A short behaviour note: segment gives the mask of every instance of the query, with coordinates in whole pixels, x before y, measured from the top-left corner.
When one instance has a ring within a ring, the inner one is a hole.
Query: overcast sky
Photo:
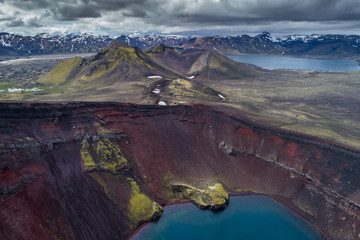
[[[76,33],[91,33],[103,35],[137,33],[155,33],[193,35],[228,35],[255,34],[266,31],[276,35],[317,33],[360,34],[360,0],[354,0],[0,0],[0,31],[21,34],[35,35],[39,33],[63,34]]]

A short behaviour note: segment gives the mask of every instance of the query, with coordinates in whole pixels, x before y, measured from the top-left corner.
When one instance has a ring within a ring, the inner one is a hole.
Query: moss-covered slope
[[[78,57],[73,59],[63,61],[56,66],[52,71],[38,80],[38,83],[44,84],[50,86],[57,86],[65,89],[80,90],[100,89],[101,88],[115,86],[120,82],[137,82],[147,80],[151,80],[150,76],[158,76],[169,79],[190,77],[199,80],[241,79],[241,78],[258,76],[261,73],[253,66],[248,65],[235,62],[223,56],[214,50],[187,50],[182,53],[164,45],[160,45],[151,51],[145,53],[135,47],[130,47],[122,43],[114,42],[94,56],[86,60]]]
[[[214,184],[209,183],[203,188],[198,188],[187,184],[177,183],[168,185],[168,188],[172,197],[180,197],[185,198],[191,201],[195,204],[200,208],[205,209],[211,209],[216,210],[226,208],[228,204],[229,200],[229,195],[227,191],[221,183],[212,183]]]
[[[162,66],[155,62],[146,54],[136,47],[130,47],[122,43],[114,42],[107,47],[103,49],[97,54],[87,60],[79,58],[76,58],[64,61],[60,63],[49,73],[37,81],[40,83],[52,86],[60,86],[71,89],[78,90],[98,89],[102,87],[112,86],[121,81],[138,81],[146,79],[149,76],[173,77],[178,75],[169,68]]]
[[[83,61],[86,61],[80,57],[76,57],[74,58],[62,61],[53,69],[47,74],[39,79],[38,82],[43,84],[56,85],[64,84],[65,83],[77,74],[77,72],[81,69]]]

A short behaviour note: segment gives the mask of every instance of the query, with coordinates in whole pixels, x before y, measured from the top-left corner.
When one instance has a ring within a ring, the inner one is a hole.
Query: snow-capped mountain
[[[62,36],[43,33],[35,36],[23,36],[6,33],[0,33],[0,47],[6,48],[15,52],[19,55],[34,54],[47,54],[62,53],[85,52],[96,52],[100,49],[109,45],[113,41],[119,41],[129,45],[138,47],[142,49],[154,47],[161,43],[171,46],[179,45],[188,39],[186,37],[176,36],[164,36],[158,35],[150,36],[134,36],[132,37],[124,35],[110,36],[98,36],[90,34],[74,35],[71,34]]]
[[[351,58],[360,59],[360,36],[354,35],[321,35],[317,34],[305,35],[292,35],[280,38],[274,37],[269,32],[264,32],[252,37],[248,35],[234,36],[197,37],[193,38],[175,35],[142,35],[138,34],[107,36],[100,36],[89,34],[75,35],[71,34],[62,36],[43,33],[35,36],[23,36],[6,33],[0,33],[0,56],[40,54],[70,53],[89,52],[97,52],[102,48],[107,46],[113,41],[119,41],[131,46],[135,46],[141,49],[145,49],[152,48],[162,43],[168,46],[186,48],[211,48],[223,53],[248,54],[262,54],[285,55],[308,56],[321,56],[331,58]]]
[[[182,47],[187,48],[212,48],[224,53],[233,54],[255,54],[278,55],[303,56],[309,56],[329,58],[345,58],[360,59],[360,36],[354,35],[320,35],[316,34],[308,35],[292,35],[281,38],[276,38],[266,31],[253,37],[246,35],[231,37],[210,37],[192,38],[182,44]]]

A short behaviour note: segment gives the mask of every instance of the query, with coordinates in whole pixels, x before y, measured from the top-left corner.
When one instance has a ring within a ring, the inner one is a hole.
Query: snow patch
[[[7,89],[7,92],[13,93],[22,92],[35,92],[44,90],[36,87],[33,88],[26,89],[20,88],[11,88]]]
[[[128,43],[126,44],[130,46],[130,40],[128,36],[126,36],[125,41]]]
[[[166,106],[167,105],[164,101],[160,101],[159,100],[158,105],[162,106]]]
[[[310,42],[308,41],[315,40],[321,41],[324,40],[320,37],[322,37],[322,35],[314,34],[310,35],[295,35],[287,36],[280,40],[285,41],[303,41],[305,43]]]
[[[152,91],[152,92],[156,94],[159,94],[160,93],[160,89],[156,88]]]
[[[146,78],[153,79],[162,79],[162,77],[160,76],[154,75],[156,76],[149,76]]]
[[[47,33],[39,33],[41,34],[36,35],[36,37],[41,38],[50,38],[54,36]]]
[[[225,97],[218,93],[218,95],[221,99],[222,97],[222,100],[225,100]]]
[[[1,36],[0,43],[3,47],[11,47],[12,46],[10,40],[9,42],[6,38],[6,40],[2,37],[4,36]]]

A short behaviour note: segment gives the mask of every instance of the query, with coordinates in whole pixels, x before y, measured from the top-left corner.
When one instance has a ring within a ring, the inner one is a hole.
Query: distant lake
[[[12,60],[0,61],[0,64],[14,64],[32,61],[54,60],[70,59],[71,58],[78,57],[87,58],[92,56],[96,54],[97,53],[70,53],[68,54],[51,54],[45,55],[47,54],[41,55],[35,55],[23,58],[13,59]]]
[[[356,61],[348,60],[333,60],[319,59],[299,58],[276,56],[249,55],[225,55],[235,61],[248,63],[253,64],[260,67],[272,70],[277,69],[301,70],[304,71],[360,71],[360,67]]]
[[[231,197],[229,207],[223,211],[215,212],[199,209],[191,203],[169,206],[164,208],[163,215],[158,222],[149,224],[140,230],[131,240],[161,240],[166,239],[177,240],[181,240],[185,239],[190,240],[233,240],[231,239],[251,240],[318,240],[322,239],[316,231],[306,224],[303,220],[291,213],[280,204],[264,196],[242,196],[240,197]]]

